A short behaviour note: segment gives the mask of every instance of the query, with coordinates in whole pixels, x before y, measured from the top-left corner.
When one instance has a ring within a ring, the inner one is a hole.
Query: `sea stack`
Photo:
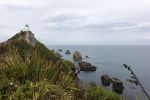
[[[70,50],[66,50],[65,54],[71,54]]]
[[[82,57],[80,52],[79,51],[75,51],[73,54],[73,59],[76,61],[82,61]]]

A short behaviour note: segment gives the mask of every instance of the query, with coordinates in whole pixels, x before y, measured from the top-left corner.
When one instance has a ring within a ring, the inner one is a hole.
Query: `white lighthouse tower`
[[[24,32],[29,32],[30,31],[29,26],[27,23],[23,29],[20,30]]]

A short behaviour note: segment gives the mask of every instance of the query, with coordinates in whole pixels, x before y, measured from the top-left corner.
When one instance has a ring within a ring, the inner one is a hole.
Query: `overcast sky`
[[[20,30],[25,24],[29,24],[31,31],[34,32],[36,38],[48,45],[63,44],[71,44],[102,45],[148,45],[150,44],[150,0],[0,0],[0,42],[5,41],[16,33],[20,31]]]

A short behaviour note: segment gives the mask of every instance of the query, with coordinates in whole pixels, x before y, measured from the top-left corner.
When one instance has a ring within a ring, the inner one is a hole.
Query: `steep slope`
[[[72,86],[74,87],[75,83],[73,78],[74,74],[72,70],[74,66],[71,62],[65,60],[60,58],[59,56],[50,50],[36,39],[31,31],[26,31],[24,32],[22,31],[18,33],[13,37],[5,42],[1,43],[0,46],[0,81],[1,79],[0,86],[0,99],[7,99],[13,96],[13,98],[17,99],[16,96],[20,96],[19,94],[14,94],[19,91],[17,90],[21,87],[25,85],[26,88],[30,88],[26,85],[28,82],[34,84],[43,84],[44,81],[45,83],[44,87],[45,86],[51,87],[52,83],[56,85],[56,87],[61,87],[61,91],[65,92],[63,88],[66,87],[66,83],[72,82],[67,86],[67,87],[71,85]],[[24,94],[24,98],[21,99],[29,99],[29,97],[26,98],[26,93],[21,90],[18,92]],[[48,94],[43,94],[39,93],[40,95],[39,97],[43,98],[50,94],[46,93]],[[15,87],[11,88],[10,85],[14,85]],[[46,90],[43,89],[41,90],[46,92],[47,88]],[[35,93],[34,90],[31,92]],[[15,96],[15,97],[12,95],[17,95]],[[30,96],[33,98],[34,94],[33,96]],[[36,88],[38,88],[37,85]],[[29,91],[31,90],[26,90]]]
[[[61,58],[54,52],[50,50],[35,38],[33,33],[27,29],[27,31],[21,31],[7,41],[0,44],[0,100],[105,100],[105,98],[108,98],[108,100],[120,100],[120,97],[116,94],[103,88],[96,87],[96,86],[85,89],[79,88],[78,84],[76,80],[76,76],[77,76],[74,72],[74,64]]]
[[[37,40],[35,38],[32,32],[31,31],[27,32],[22,32],[22,31],[20,32],[10,39],[5,42],[0,44],[0,55],[1,53],[0,60],[6,61],[5,62],[5,65],[10,65],[17,61],[16,57],[21,57],[18,60],[22,62],[25,62],[26,59],[31,60],[34,55],[34,53],[38,53],[37,54],[42,61],[52,62],[54,63],[59,57],[55,53],[51,51],[41,43]],[[1,63],[4,63],[4,62],[1,61]]]

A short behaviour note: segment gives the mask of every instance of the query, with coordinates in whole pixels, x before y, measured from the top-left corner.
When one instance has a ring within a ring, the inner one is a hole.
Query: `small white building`
[[[26,32],[30,31],[29,26],[27,23],[23,29],[21,29],[21,31]]]

